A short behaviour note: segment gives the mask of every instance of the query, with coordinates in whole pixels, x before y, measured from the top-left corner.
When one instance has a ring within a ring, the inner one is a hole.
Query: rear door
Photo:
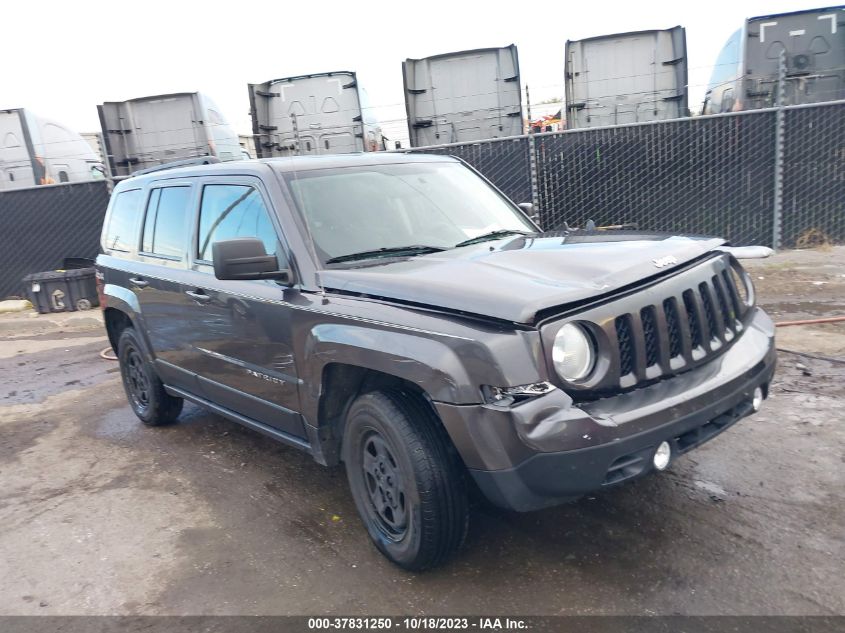
[[[194,391],[196,387],[192,378],[185,370],[185,335],[190,329],[192,304],[182,292],[181,279],[186,271],[189,228],[197,190],[190,180],[173,180],[151,186],[146,193],[146,201],[136,264],[133,273],[127,280],[129,287],[136,291],[149,343],[153,350],[157,370],[164,383]]]
[[[192,262],[182,290],[194,301],[191,320],[185,335],[188,348],[187,369],[197,374],[203,396],[214,403],[295,437],[305,437],[298,399],[299,374],[295,363],[291,334],[291,308],[285,301],[285,295],[292,290],[270,280],[241,281],[219,280],[213,275],[212,246],[215,241],[243,237],[254,237],[264,241],[266,252],[277,255],[280,268],[288,268],[287,253],[269,197],[260,180],[253,177],[212,177],[200,180],[200,198],[198,214],[192,221],[192,233],[196,236],[191,248]]]

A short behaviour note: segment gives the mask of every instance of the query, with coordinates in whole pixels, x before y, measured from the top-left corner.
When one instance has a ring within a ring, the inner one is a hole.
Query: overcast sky
[[[41,0],[37,2],[4,2],[0,8],[0,60],[0,108],[24,107],[82,132],[99,130],[96,104],[149,95],[200,90],[212,97],[239,133],[251,133],[246,84],[275,78],[337,70],[355,70],[390,138],[407,138],[401,68],[404,59],[475,48],[517,44],[523,85],[530,86],[532,101],[563,97],[564,41],[633,30],[668,28],[679,24],[687,28],[691,109],[699,105],[713,63],[724,42],[746,17],[825,6],[826,2],[799,0],[616,1],[592,2],[445,1],[401,2],[323,0],[307,2],[240,0],[153,0],[94,2]]]

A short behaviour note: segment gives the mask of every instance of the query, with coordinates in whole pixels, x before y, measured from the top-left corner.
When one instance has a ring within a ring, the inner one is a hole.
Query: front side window
[[[190,208],[191,195],[191,188],[184,186],[152,189],[148,203],[144,225],[142,244],[142,252],[169,257],[181,257],[184,253],[186,218]]]
[[[221,184],[204,186],[200,212],[197,255],[200,260],[210,261],[212,257],[212,246],[214,242],[232,239],[249,237],[259,239],[264,243],[266,254],[277,254],[278,238],[261,195],[257,189],[249,185]]]
[[[472,171],[461,164],[452,162],[427,162],[373,165],[302,172],[285,176],[296,202],[308,225],[317,251],[324,263],[355,253],[398,248],[409,245],[427,246],[437,250],[453,248],[465,241],[499,231],[534,233],[537,229],[500,194]]]
[[[109,250],[129,252],[133,241],[137,238],[136,227],[142,195],[142,190],[134,189],[117,193],[114,199],[107,228],[104,247]]]

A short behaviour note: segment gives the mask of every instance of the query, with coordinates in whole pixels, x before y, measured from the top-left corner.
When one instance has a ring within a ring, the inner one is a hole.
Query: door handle
[[[148,287],[149,282],[144,279],[140,277],[135,277],[128,279],[132,284],[140,288]]]
[[[202,304],[209,302],[211,300],[211,296],[207,295],[204,291],[200,290],[193,291],[185,291],[185,294],[192,298],[195,301]]]

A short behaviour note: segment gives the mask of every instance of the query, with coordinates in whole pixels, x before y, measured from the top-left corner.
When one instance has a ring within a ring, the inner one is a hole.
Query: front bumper
[[[487,497],[502,508],[524,511],[555,505],[652,471],[652,455],[662,440],[671,443],[673,458],[699,446],[753,411],[751,401],[754,390],[760,386],[766,395],[775,369],[774,327],[768,316],[758,308],[741,338],[726,352],[700,368],[633,392],[576,406],[560,389],[510,408],[487,405],[460,406],[437,403],[438,412],[474,479]]]

